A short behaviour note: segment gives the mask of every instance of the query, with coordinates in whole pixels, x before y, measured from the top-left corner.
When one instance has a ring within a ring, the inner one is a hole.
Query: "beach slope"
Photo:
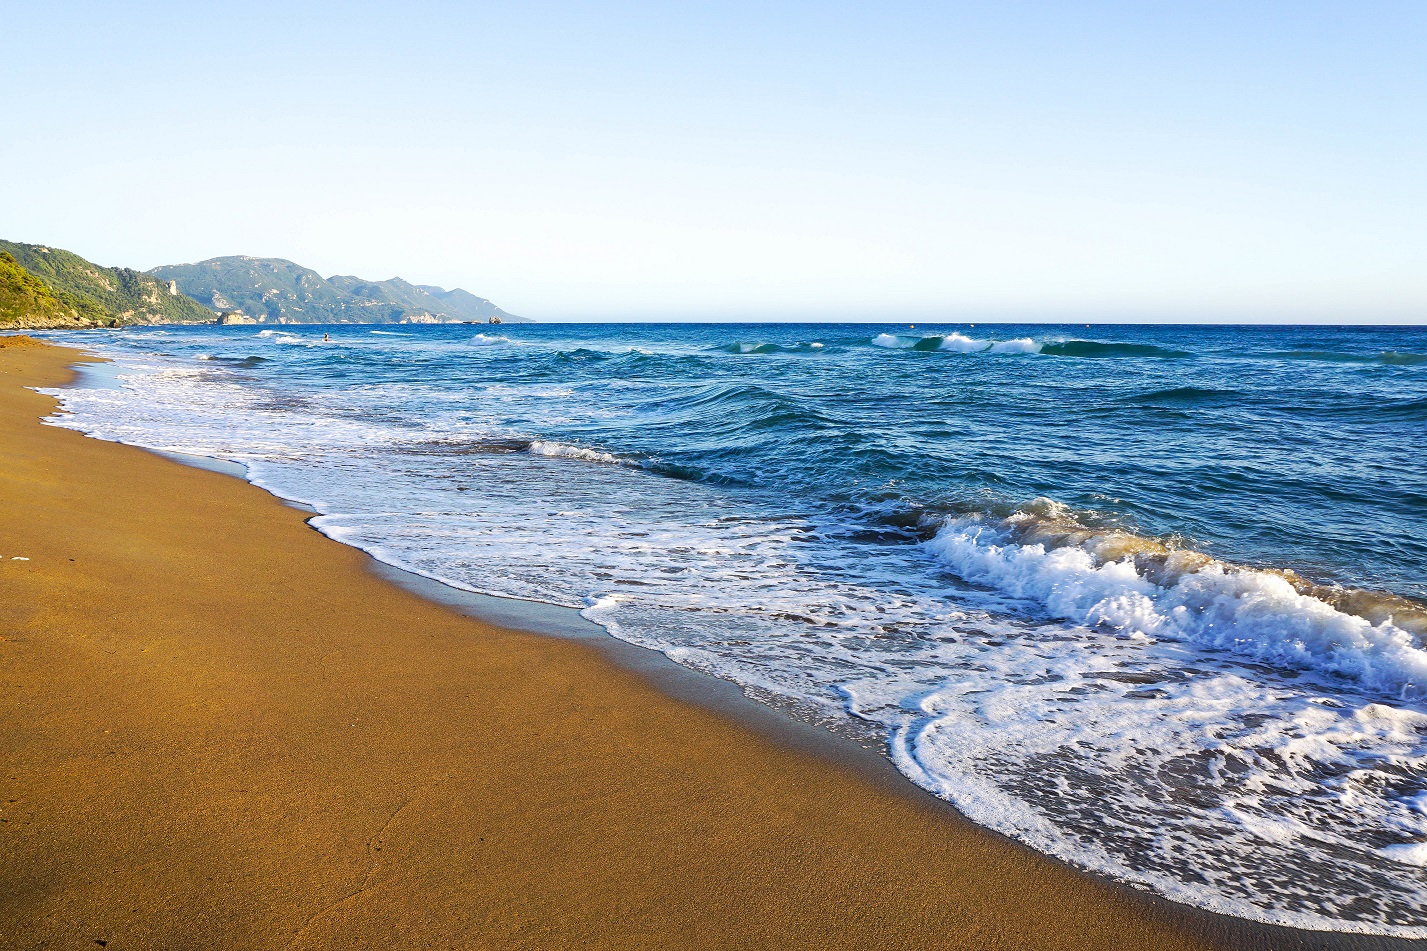
[[[56,403],[26,388],[66,382],[76,351],[0,338],[0,940],[0,947],[150,948],[536,947],[1190,948],[1202,946],[1180,914],[1080,875],[837,763],[784,746],[733,721],[665,696],[586,645],[493,628],[375,578],[366,556],[311,531],[301,513],[242,481],[38,423]]]

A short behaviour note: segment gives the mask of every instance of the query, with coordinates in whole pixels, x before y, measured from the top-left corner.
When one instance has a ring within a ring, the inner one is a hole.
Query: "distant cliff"
[[[527,322],[462,289],[447,290],[431,285],[413,285],[399,278],[372,282],[351,276],[335,276],[326,280],[316,272],[284,259],[228,256],[197,263],[156,267],[148,273],[162,281],[173,281],[180,291],[202,304],[219,311],[237,311],[272,322],[309,323],[361,322],[366,323],[488,321],[496,317],[502,322]]]
[[[63,249],[0,240],[0,328],[45,328],[111,326],[134,324],[211,322],[217,315],[154,277],[132,269],[103,267]]]

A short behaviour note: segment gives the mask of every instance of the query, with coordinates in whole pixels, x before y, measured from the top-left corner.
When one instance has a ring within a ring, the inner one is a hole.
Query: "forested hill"
[[[58,300],[44,283],[20,266],[14,256],[9,251],[0,251],[0,327],[22,327],[78,325],[78,321]]]
[[[193,264],[162,266],[148,272],[163,281],[174,281],[181,292],[218,311],[238,310],[251,317],[294,323],[334,323],[346,321],[363,323],[486,321],[496,317],[502,322],[527,322],[522,318],[507,313],[487,300],[460,289],[449,290],[430,285],[413,285],[399,278],[373,282],[350,276],[335,276],[327,280],[316,272],[283,259],[228,255]]]
[[[63,249],[0,240],[0,327],[45,328],[213,321],[217,315],[153,276],[132,269],[103,267]]]

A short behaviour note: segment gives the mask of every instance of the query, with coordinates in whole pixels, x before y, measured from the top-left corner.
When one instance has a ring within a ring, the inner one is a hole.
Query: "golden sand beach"
[[[377,578],[366,555],[310,530],[302,513],[243,481],[39,423],[56,402],[27,388],[65,383],[77,351],[0,337],[0,948],[1016,948],[1312,947],[1318,939],[1214,919],[1092,879],[963,821],[949,809],[665,694],[588,646],[489,626]]]

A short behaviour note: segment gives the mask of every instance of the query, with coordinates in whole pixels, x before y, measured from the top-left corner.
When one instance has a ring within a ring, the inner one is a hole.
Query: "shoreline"
[[[516,946],[703,944],[1012,947],[1409,948],[1425,943],[1367,935],[1296,931],[1198,911],[1087,875],[977,826],[910,782],[882,755],[749,700],[737,687],[596,631],[565,642],[521,623],[535,612],[512,601],[497,625],[481,598],[393,568],[311,529],[300,510],[251,484],[149,452],[37,423],[55,401],[19,387],[64,384],[79,351],[45,344],[0,348],[0,404],[5,411],[0,484],[13,500],[1,522],[5,547],[86,550],[89,569],[81,578],[59,558],[3,563],[7,715],[0,727],[0,749],[13,764],[0,838],[12,860],[1,874],[0,937],[131,946],[190,940],[221,947],[371,942],[418,946],[449,940]],[[116,761],[96,706],[82,701],[107,674],[144,687],[142,703],[123,692],[106,713],[145,739]],[[225,806],[248,811],[285,843],[310,846],[269,855],[252,836],[223,823]],[[212,697],[194,698],[193,682],[211,686],[225,712],[247,714],[247,734],[220,717],[174,726]],[[517,839],[495,873],[482,846],[493,816]],[[237,862],[241,912],[230,915],[223,889],[200,874]],[[11,816],[19,802],[50,807],[21,842]],[[64,642],[90,625],[105,629],[103,656]],[[356,709],[377,720],[354,746],[341,725]],[[155,683],[152,628],[163,628],[167,664]],[[496,721],[519,738],[471,746]],[[78,762],[111,781],[93,788],[73,773]],[[264,770],[277,772],[279,792],[251,789]],[[186,836],[173,817],[195,821],[210,837]],[[508,808],[514,791],[541,803],[541,808]],[[462,781],[491,793],[492,801],[459,794]],[[461,705],[479,687],[495,708]],[[273,757],[256,767],[249,746]],[[541,731],[550,722],[580,738]]]
[[[542,603],[470,592],[389,564],[369,554],[369,570],[379,578],[478,619],[516,630],[588,644],[616,667],[633,672],[663,694],[731,720],[775,744],[849,768],[865,780],[893,795],[972,826],[976,831],[1043,860],[1075,876],[1115,889],[1170,919],[1183,916],[1198,935],[1219,948],[1290,948],[1305,951],[1407,951],[1427,949],[1427,940],[1364,933],[1316,931],[1240,918],[1181,903],[1071,864],[969,820],[953,804],[920,787],[896,767],[881,742],[864,741],[796,716],[793,712],[752,699],[735,683],[679,664],[658,651],[620,640],[573,609]],[[542,608],[573,613],[585,630],[562,629],[561,620],[552,616],[545,624],[531,618]]]

